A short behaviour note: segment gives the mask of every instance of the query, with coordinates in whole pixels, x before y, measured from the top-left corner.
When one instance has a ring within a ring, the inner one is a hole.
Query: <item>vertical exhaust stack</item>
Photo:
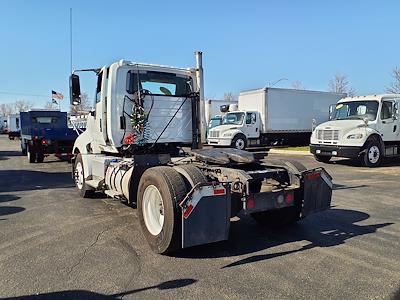
[[[204,90],[204,79],[203,74],[202,55],[202,51],[195,51],[196,63],[196,75],[197,87],[199,94],[199,102],[197,108],[197,116],[198,124],[197,128],[198,146],[200,148],[202,148],[202,144],[205,143],[205,132],[206,126],[205,117],[205,113]]]

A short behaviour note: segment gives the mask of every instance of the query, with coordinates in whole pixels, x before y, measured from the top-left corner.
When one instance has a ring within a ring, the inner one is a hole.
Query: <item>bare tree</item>
[[[27,111],[31,109],[33,105],[33,103],[29,101],[23,100],[17,100],[14,104],[15,111],[18,113],[21,112]]]
[[[223,99],[226,101],[234,102],[237,101],[238,97],[238,96],[231,92],[226,92],[228,93],[224,93]]]
[[[400,68],[396,67],[392,70],[391,76],[392,76],[394,81],[390,84],[390,86],[386,88],[386,91],[389,93],[400,94]]]
[[[0,105],[0,116],[5,116],[16,113],[14,105],[10,103],[3,103],[1,104]]]
[[[297,80],[291,83],[293,84],[291,85],[293,89],[300,90],[305,90],[305,88],[299,80]]]
[[[81,94],[81,102],[79,105],[71,106],[70,107],[70,112],[77,115],[85,114],[91,110],[92,109],[92,105],[90,103],[88,96],[86,92],[85,92]]]
[[[47,102],[44,106],[44,108],[48,110],[52,110],[57,109],[57,104],[52,102],[53,101],[51,101]]]
[[[338,72],[334,76],[330,81],[329,84],[329,90],[330,92],[341,93],[345,93],[349,96],[355,96],[356,92],[354,88],[349,87],[349,82],[346,75],[342,74]]]

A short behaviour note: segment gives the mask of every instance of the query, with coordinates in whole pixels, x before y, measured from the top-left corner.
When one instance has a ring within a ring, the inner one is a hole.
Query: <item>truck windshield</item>
[[[348,119],[362,119],[366,118],[371,121],[375,120],[377,115],[378,107],[378,101],[352,101],[350,102],[342,102],[337,104],[335,108],[334,117],[335,120]]]
[[[237,112],[233,113],[228,113],[223,117],[222,124],[224,125],[229,124],[238,125],[242,125],[244,118],[244,116],[245,114],[241,112]]]
[[[211,120],[210,118],[209,127],[210,129],[215,127],[219,125],[221,125],[222,118],[212,118]]]
[[[32,119],[32,123],[46,124],[57,123],[58,118],[56,117],[33,117]]]
[[[181,97],[189,95],[192,91],[192,82],[190,77],[171,73],[162,72],[146,71],[147,72],[140,71],[139,76],[140,80],[139,84],[137,80],[138,75],[137,72],[132,70],[128,72],[127,81],[127,91],[131,94],[135,93],[137,90],[139,88],[148,92],[153,95],[166,96],[174,96]]]

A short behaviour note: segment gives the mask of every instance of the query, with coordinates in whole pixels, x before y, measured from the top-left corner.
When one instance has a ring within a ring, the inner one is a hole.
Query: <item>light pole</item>
[[[271,84],[271,82],[269,82],[267,86],[264,88],[269,88],[274,86],[278,83],[282,81],[289,80],[286,78],[281,78]]]

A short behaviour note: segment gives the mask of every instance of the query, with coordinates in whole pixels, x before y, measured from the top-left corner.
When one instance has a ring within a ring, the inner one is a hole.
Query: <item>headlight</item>
[[[225,133],[224,132],[223,137],[228,137],[232,136],[232,133]]]
[[[361,139],[363,136],[363,134],[350,134],[352,135],[348,135],[347,138],[348,139]]]

